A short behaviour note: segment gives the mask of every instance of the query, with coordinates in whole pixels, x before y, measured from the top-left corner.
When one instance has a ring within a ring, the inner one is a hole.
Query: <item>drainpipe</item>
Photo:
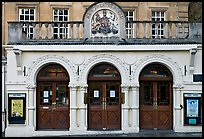
[[[4,123],[4,127],[3,132],[5,132],[6,127],[6,123],[7,119],[6,121],[6,116],[5,101],[5,92],[6,94],[5,87],[5,80],[6,82],[5,78],[6,74],[5,75],[6,72],[5,67],[6,63],[6,59],[3,55],[2,58],[2,67],[3,65],[2,70],[3,75],[2,78],[2,82],[3,80],[2,87],[3,87],[2,90],[3,88],[2,93],[2,114],[5,114],[3,115]]]

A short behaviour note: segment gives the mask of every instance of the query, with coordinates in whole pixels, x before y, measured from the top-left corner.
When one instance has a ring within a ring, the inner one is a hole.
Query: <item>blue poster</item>
[[[198,117],[198,99],[187,99],[187,117]]]

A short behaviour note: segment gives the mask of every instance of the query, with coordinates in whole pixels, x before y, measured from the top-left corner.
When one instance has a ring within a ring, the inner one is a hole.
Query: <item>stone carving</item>
[[[100,10],[94,14],[91,21],[92,31],[93,34],[101,33],[104,34],[111,34],[109,33],[117,34],[118,32],[118,19],[115,13],[110,10],[106,9],[102,10]]]
[[[85,13],[83,18],[84,20],[84,38],[99,37],[111,37],[115,38],[117,37],[122,38],[126,38],[125,21],[126,20],[125,17],[124,13],[121,8],[116,5],[116,4],[108,2],[102,2],[98,3],[95,3],[87,9],[86,13]]]

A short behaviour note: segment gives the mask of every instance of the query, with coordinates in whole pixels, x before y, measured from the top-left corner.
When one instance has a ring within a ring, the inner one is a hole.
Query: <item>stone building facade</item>
[[[3,2],[2,6],[3,20],[3,31],[2,38],[4,57],[2,65],[3,84],[2,93],[2,103],[6,104],[2,106],[3,127],[6,136],[33,136],[56,135],[120,133],[136,133],[143,129],[166,129],[178,132],[201,132],[202,128],[202,41],[202,22],[188,23],[188,2],[118,2],[114,3],[106,2],[33,2]]]

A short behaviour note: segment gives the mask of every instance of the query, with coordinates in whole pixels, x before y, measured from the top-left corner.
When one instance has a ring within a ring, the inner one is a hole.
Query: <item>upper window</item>
[[[164,38],[164,28],[162,23],[154,24],[156,23],[152,24],[152,38]],[[161,11],[152,11],[152,21],[157,22],[164,21],[165,19],[165,13]]]
[[[20,8],[19,11],[19,21],[26,22],[33,22],[35,19],[35,9],[33,8]],[[34,30],[33,26],[29,25],[28,27],[25,23],[23,26],[23,32],[24,30],[27,34],[27,38],[33,39],[31,38],[33,38]]]
[[[68,38],[69,36],[69,34],[68,25],[64,24],[59,24],[55,23],[54,26],[54,30],[53,35],[54,33],[54,39],[59,39]],[[56,22],[65,22],[69,21],[69,11],[66,9],[54,9],[53,12],[53,20]]]
[[[168,77],[172,78],[172,76],[169,70],[164,66],[156,63],[154,63],[147,65],[142,71],[140,76],[142,79],[146,79],[155,78],[153,79],[158,78],[168,78]]]
[[[38,79],[54,78],[59,78],[63,79],[61,78],[68,79],[69,77],[69,76],[65,69],[60,65],[54,64],[53,64],[43,67],[43,69],[39,72],[38,77]]]
[[[89,76],[89,80],[91,76],[92,77],[101,77],[99,78],[104,77],[112,77],[112,78],[116,77],[120,77],[119,71],[113,66],[105,63],[101,63],[103,64],[100,64],[96,66],[90,71]]]
[[[126,34],[127,38],[133,38],[134,36],[134,28],[133,23],[126,23]],[[128,11],[130,10],[124,12],[126,17],[126,21],[134,21],[134,11]]]

